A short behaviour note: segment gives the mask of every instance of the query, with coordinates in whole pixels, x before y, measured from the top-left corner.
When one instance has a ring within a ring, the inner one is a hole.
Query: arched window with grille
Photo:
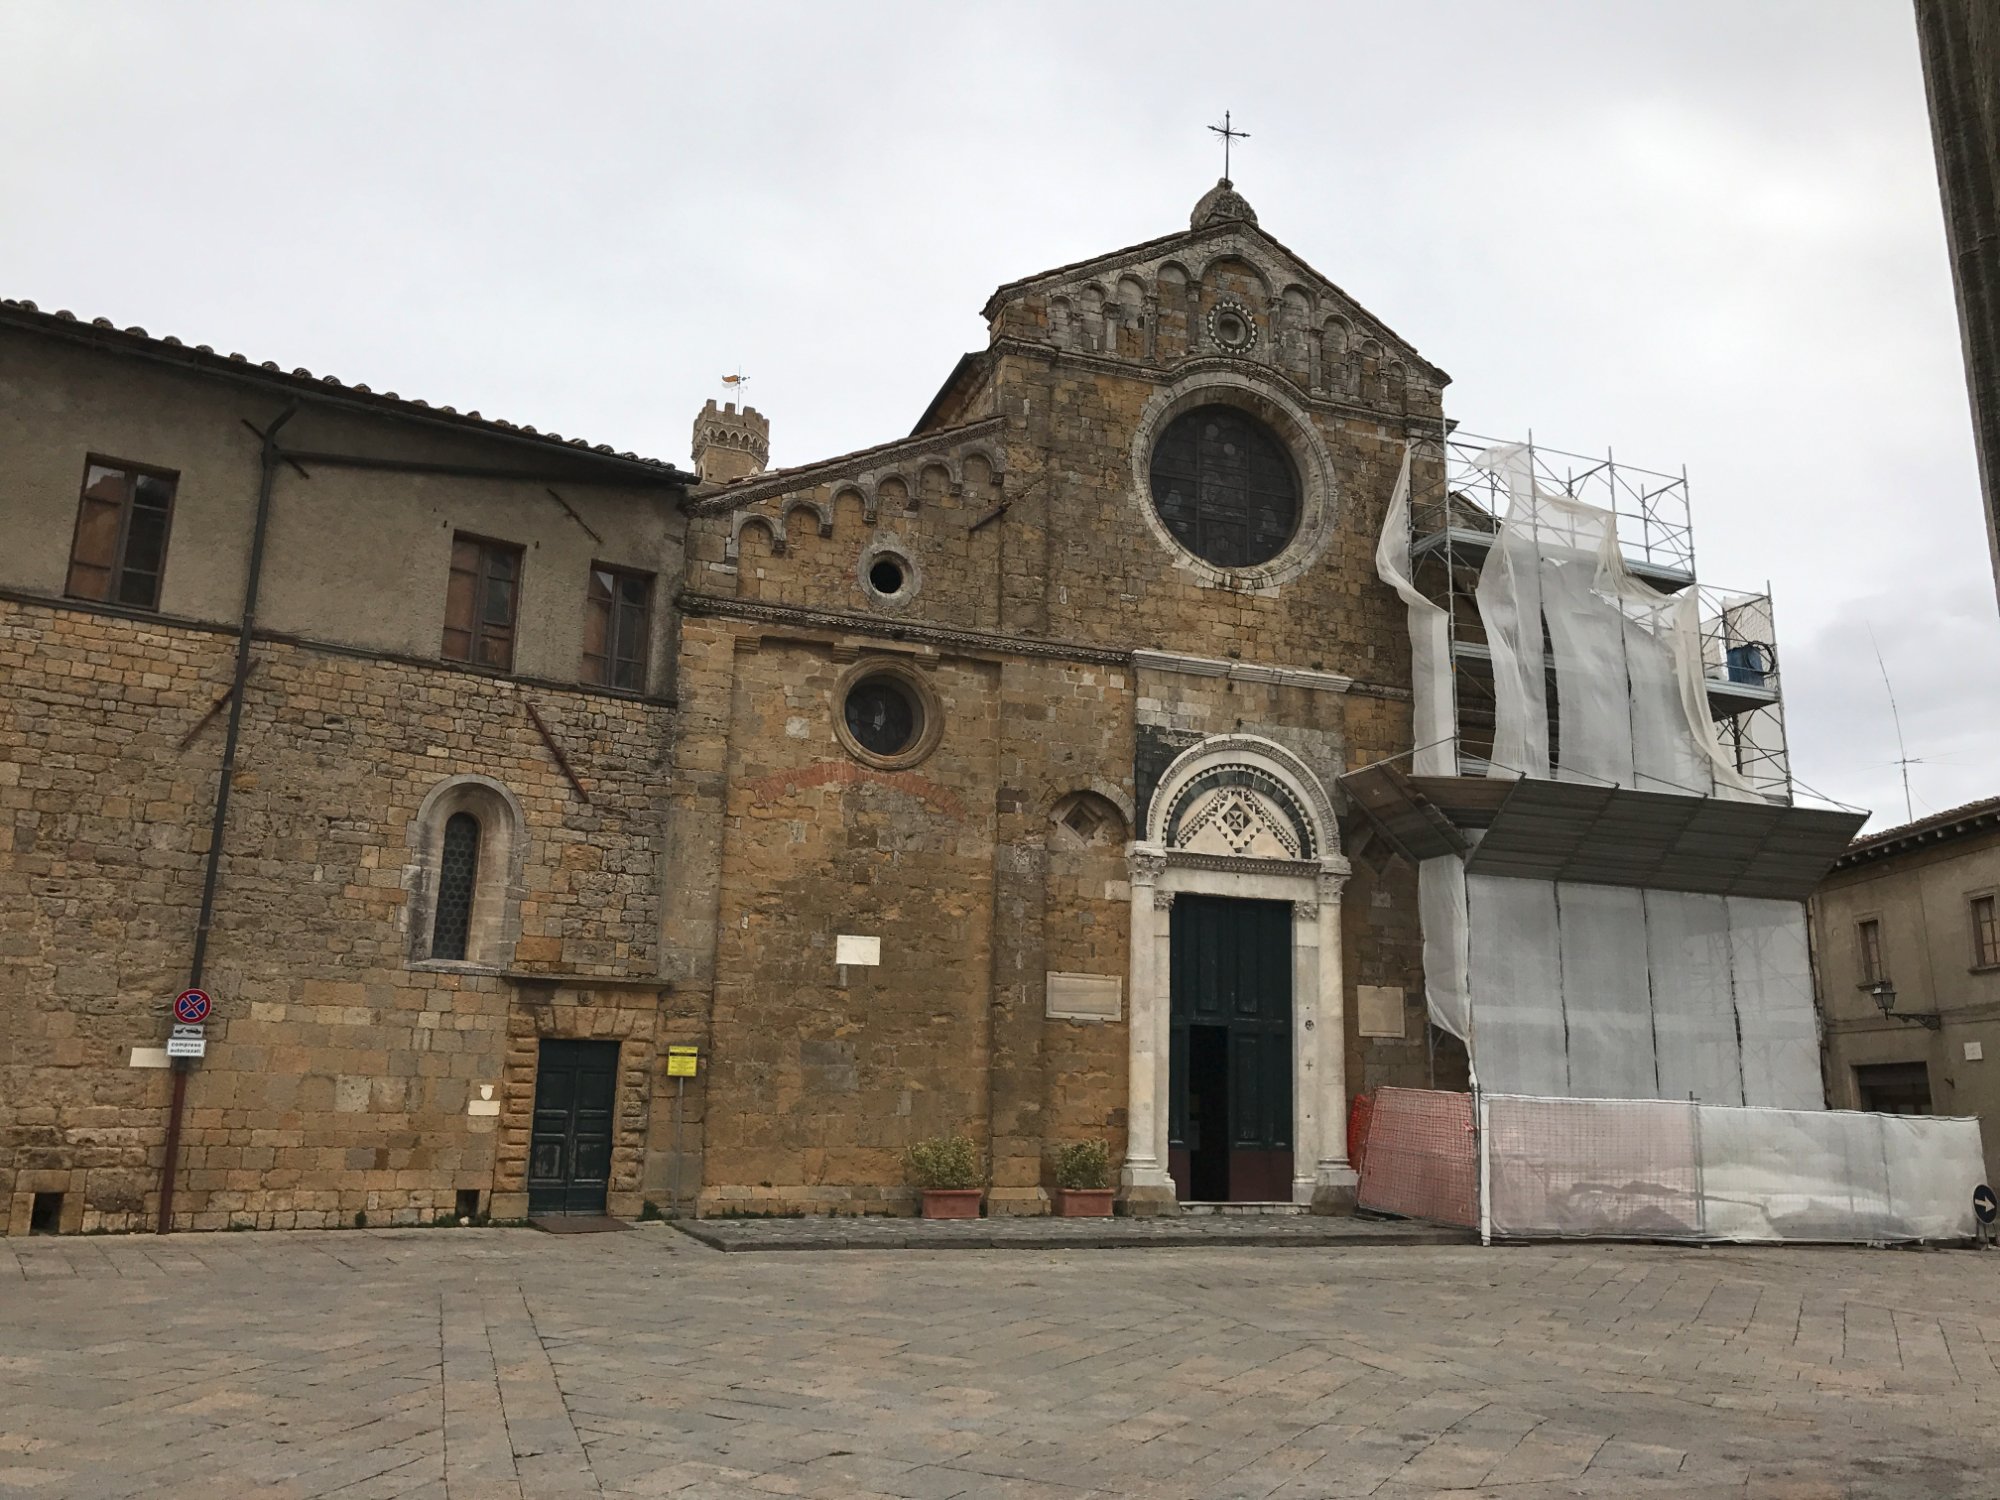
[[[446,820],[440,857],[438,887],[430,956],[437,959],[462,960],[466,957],[474,897],[478,884],[478,867],[481,832],[479,821],[469,812],[459,811]]]
[[[519,937],[523,862],[526,852],[526,829],[519,801],[502,783],[480,775],[455,775],[431,788],[408,826],[408,961],[507,968]]]

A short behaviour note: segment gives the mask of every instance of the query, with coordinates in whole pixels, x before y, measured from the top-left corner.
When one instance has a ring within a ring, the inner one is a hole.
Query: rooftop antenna
[[[1913,764],[1923,764],[1922,760],[1908,757],[1900,725],[1900,718],[1886,666],[1871,624],[1868,628],[1873,649],[1884,681],[1896,734],[1899,754],[1896,763],[1900,770],[1906,805],[1906,822],[1914,822],[1914,817],[1908,772],[1908,767]]]
[[[1226,182],[1230,179],[1230,148],[1234,139],[1249,139],[1249,133],[1233,130],[1231,123],[1231,113],[1226,109],[1224,124],[1220,127],[1212,125],[1205,127],[1222,137],[1225,154],[1225,169],[1223,177]]]

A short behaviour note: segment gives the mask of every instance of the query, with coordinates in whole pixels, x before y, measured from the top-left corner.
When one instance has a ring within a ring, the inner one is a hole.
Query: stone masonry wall
[[[196,1227],[419,1221],[452,1210],[459,1189],[491,1192],[516,1159],[520,1080],[507,1051],[525,1003],[497,969],[619,978],[658,970],[661,813],[669,711],[661,705],[265,641],[256,645],[206,981],[217,1001],[208,1057],[190,1080],[176,1223]],[[129,1064],[133,1048],[161,1045],[168,1002],[187,977],[224,717],[205,718],[230,679],[233,637],[61,606],[0,602],[0,921],[9,1025],[0,1035],[0,1204],[21,1220],[27,1192],[62,1191],[75,1227],[141,1228],[153,1214],[170,1074]],[[412,823],[422,798],[447,777],[471,773],[496,779],[517,798],[524,822],[512,949],[495,967],[411,962],[404,922],[417,877]],[[575,1016],[552,1034],[636,1036],[701,1029],[645,989],[571,995]],[[590,794],[586,805],[557,767],[525,714],[534,701]],[[642,1169],[635,1140],[619,1186],[636,1210]],[[507,1115],[468,1114],[484,1083],[508,1103]]]

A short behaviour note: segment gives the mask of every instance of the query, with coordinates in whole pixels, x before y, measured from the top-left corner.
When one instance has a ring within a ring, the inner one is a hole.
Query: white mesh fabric
[[[1568,1092],[1575,1096],[1619,1099],[1649,1099],[1659,1096],[1655,1066],[1644,897],[1639,889],[1568,883],[1556,885],[1562,1004],[1568,1050]]]
[[[1494,683],[1496,724],[1489,774],[1498,777],[1546,777],[1550,774],[1540,567],[1536,496],[1525,448],[1514,444],[1482,454],[1479,465],[1503,476],[1511,499],[1482,569],[1475,593],[1491,656]]]
[[[1454,854],[1423,860],[1419,865],[1419,911],[1423,943],[1423,962],[1428,1010],[1433,1023],[1463,1041],[1471,1041],[1471,1004],[1468,981],[1468,927],[1466,877],[1463,862]],[[1475,1077],[1478,1064],[1474,1058]]]
[[[1970,1238],[1976,1231],[1976,1219],[1971,1206],[1972,1191],[1984,1178],[1985,1167],[1979,1122],[1975,1119],[1884,1116],[1880,1118],[1891,1200],[1900,1225],[1914,1237],[1926,1239]]]
[[[1803,904],[1732,896],[1727,900],[1738,1031],[1741,1041],[1744,1103],[1790,1109],[1821,1109],[1825,1102],[1819,1064],[1818,1034]]]
[[[1686,1240],[1700,1237],[1694,1107],[1674,1102],[1529,1098],[1488,1095],[1484,1097],[1490,1226],[1492,1233],[1522,1237],[1612,1237]]]
[[[1977,1120],[1630,1101],[1485,1096],[1481,1099],[1487,1204],[1492,1232],[1520,1237],[1580,1236],[1747,1242],[1882,1242],[1965,1239],[1975,1232],[1970,1195],[1984,1172]]]
[[[1444,608],[1425,597],[1413,584],[1409,556],[1411,448],[1406,442],[1402,463],[1378,543],[1376,562],[1378,575],[1395,590],[1406,606],[1412,653],[1413,727],[1415,746],[1411,769],[1418,775],[1457,775],[1455,706],[1451,667],[1449,616]]]
[[[1570,1093],[1555,884],[1466,873],[1465,879],[1469,925],[1469,972],[1474,978],[1472,1021],[1475,1067],[1483,1087],[1509,1092],[1558,1095]]]
[[[1738,1106],[1744,1101],[1732,979],[1728,912],[1725,898],[1697,892],[1645,891],[1648,964],[1659,1097],[1670,1099],[1694,1098],[1707,1103]]]

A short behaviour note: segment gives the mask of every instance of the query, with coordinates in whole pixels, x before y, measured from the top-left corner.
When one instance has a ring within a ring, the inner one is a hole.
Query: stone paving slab
[[[675,1220],[673,1226],[704,1244],[723,1251],[944,1250],[1034,1249],[1038,1250],[1239,1247],[1322,1249],[1352,1246],[1475,1244],[1477,1233],[1404,1220],[1312,1215],[1182,1215],[1153,1217],[1065,1218],[1046,1216],[1005,1216],[959,1221],[890,1216],[834,1216]]]
[[[1347,1245],[1334,1254],[1250,1247],[725,1255],[659,1225],[620,1235],[551,1236],[516,1230],[390,1230],[0,1241],[0,1498],[245,1497],[291,1500],[552,1500],[574,1496],[812,1497],[816,1500],[1340,1500],[1721,1500],[1989,1500],[2000,1492],[2000,1253],[1582,1245],[1516,1247]]]

